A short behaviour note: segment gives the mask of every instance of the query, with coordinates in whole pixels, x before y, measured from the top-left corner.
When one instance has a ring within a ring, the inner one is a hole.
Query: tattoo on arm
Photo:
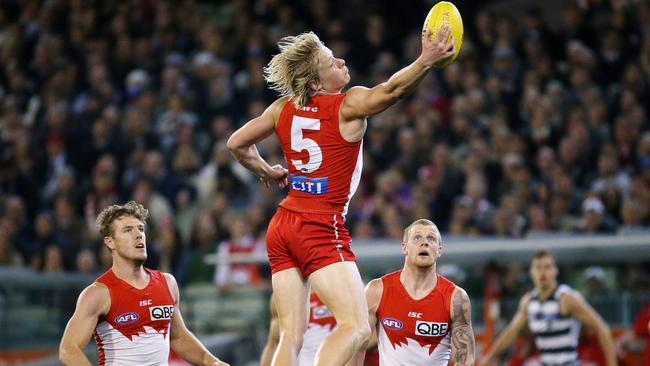
[[[452,358],[458,366],[465,365],[473,365],[475,357],[475,342],[473,330],[471,324],[471,307],[469,297],[465,291],[460,290],[453,297],[452,304],[453,312],[451,336],[452,350]]]

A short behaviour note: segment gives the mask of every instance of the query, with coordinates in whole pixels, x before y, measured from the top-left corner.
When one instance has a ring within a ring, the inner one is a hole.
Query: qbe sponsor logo
[[[416,327],[415,331],[416,335],[425,336],[442,336],[446,334],[448,330],[449,324],[442,322],[436,322],[416,321]]]
[[[174,306],[169,305],[171,306],[158,306],[150,307],[149,310],[150,314],[150,318],[152,321],[161,320],[170,320],[172,317],[174,310]]]

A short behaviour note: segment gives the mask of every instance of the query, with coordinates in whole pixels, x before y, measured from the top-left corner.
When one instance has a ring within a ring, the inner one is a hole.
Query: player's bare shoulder
[[[290,98],[289,96],[282,96],[276,100],[270,105],[269,106],[264,113],[269,115],[273,120],[277,125],[277,123],[280,115],[287,102],[289,102]]]
[[[342,102],[340,112],[341,119],[345,122],[361,119],[365,119],[366,115],[364,112],[363,107],[364,101],[370,90],[369,88],[360,86],[355,86],[346,91],[346,95]]]
[[[526,318],[525,316],[527,312],[528,307],[533,298],[530,292],[526,292],[520,299],[517,311],[520,315],[524,316],[524,320]]]
[[[586,303],[582,295],[578,291],[571,289],[562,292],[559,296],[560,313],[565,316],[571,315],[577,311],[582,311]]]
[[[177,282],[175,278],[172,274],[164,272],[161,272],[163,275],[165,279],[170,292],[171,292],[173,298],[175,303],[179,302],[178,301],[179,295],[179,290]]]
[[[99,315],[104,315],[110,310],[111,302],[110,292],[108,288],[104,283],[94,282],[83,290],[80,294],[77,301],[77,309],[85,309],[87,312]]]
[[[372,310],[378,307],[382,297],[383,293],[383,283],[381,279],[373,279],[366,285],[365,292],[369,308]]]
[[[469,296],[463,288],[456,286],[452,295],[451,304],[451,310],[452,318],[456,319],[458,318],[467,317],[466,321],[469,320],[468,314],[471,313],[471,305]]]

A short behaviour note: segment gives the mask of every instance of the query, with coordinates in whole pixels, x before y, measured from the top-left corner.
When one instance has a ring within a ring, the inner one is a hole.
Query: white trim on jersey
[[[319,347],[324,341],[336,328],[328,324],[324,325],[310,323],[304,335],[303,344],[298,356],[298,366],[313,366],[315,361],[315,357]]]
[[[416,341],[410,338],[405,337],[407,344],[397,344],[394,348],[383,327],[379,324],[378,337],[378,347],[380,358],[380,366],[447,366],[451,355],[451,343],[450,336],[451,332],[447,333],[433,351],[430,350],[431,345],[422,346]]]
[[[170,346],[169,339],[169,328],[164,331],[160,332],[148,326],[143,327],[146,333],[141,332],[132,336],[130,340],[105,320],[96,326],[96,333],[100,340],[105,357],[105,361],[102,365],[109,366],[167,366],[168,362]]]
[[[359,146],[359,151],[356,164],[350,181],[350,189],[349,193],[347,197],[348,199],[343,209],[342,216],[345,217],[347,213],[350,201],[357,189],[361,178],[363,166],[363,142],[362,140]]]

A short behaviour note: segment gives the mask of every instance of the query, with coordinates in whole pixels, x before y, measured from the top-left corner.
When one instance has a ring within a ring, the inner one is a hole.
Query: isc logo
[[[391,318],[385,318],[381,320],[381,324],[386,328],[392,330],[398,330],[403,328],[403,325],[401,321],[397,319]]]
[[[430,322],[420,321],[416,321],[416,335],[425,336],[442,336],[446,334],[448,330],[448,323]]]
[[[127,312],[129,313],[124,313],[119,315],[114,319],[115,323],[123,325],[132,323],[138,320],[139,319],[139,315],[137,313],[133,312]]]
[[[151,321],[158,320],[167,320],[171,319],[172,316],[174,311],[174,306],[155,306],[149,308],[150,316]]]

